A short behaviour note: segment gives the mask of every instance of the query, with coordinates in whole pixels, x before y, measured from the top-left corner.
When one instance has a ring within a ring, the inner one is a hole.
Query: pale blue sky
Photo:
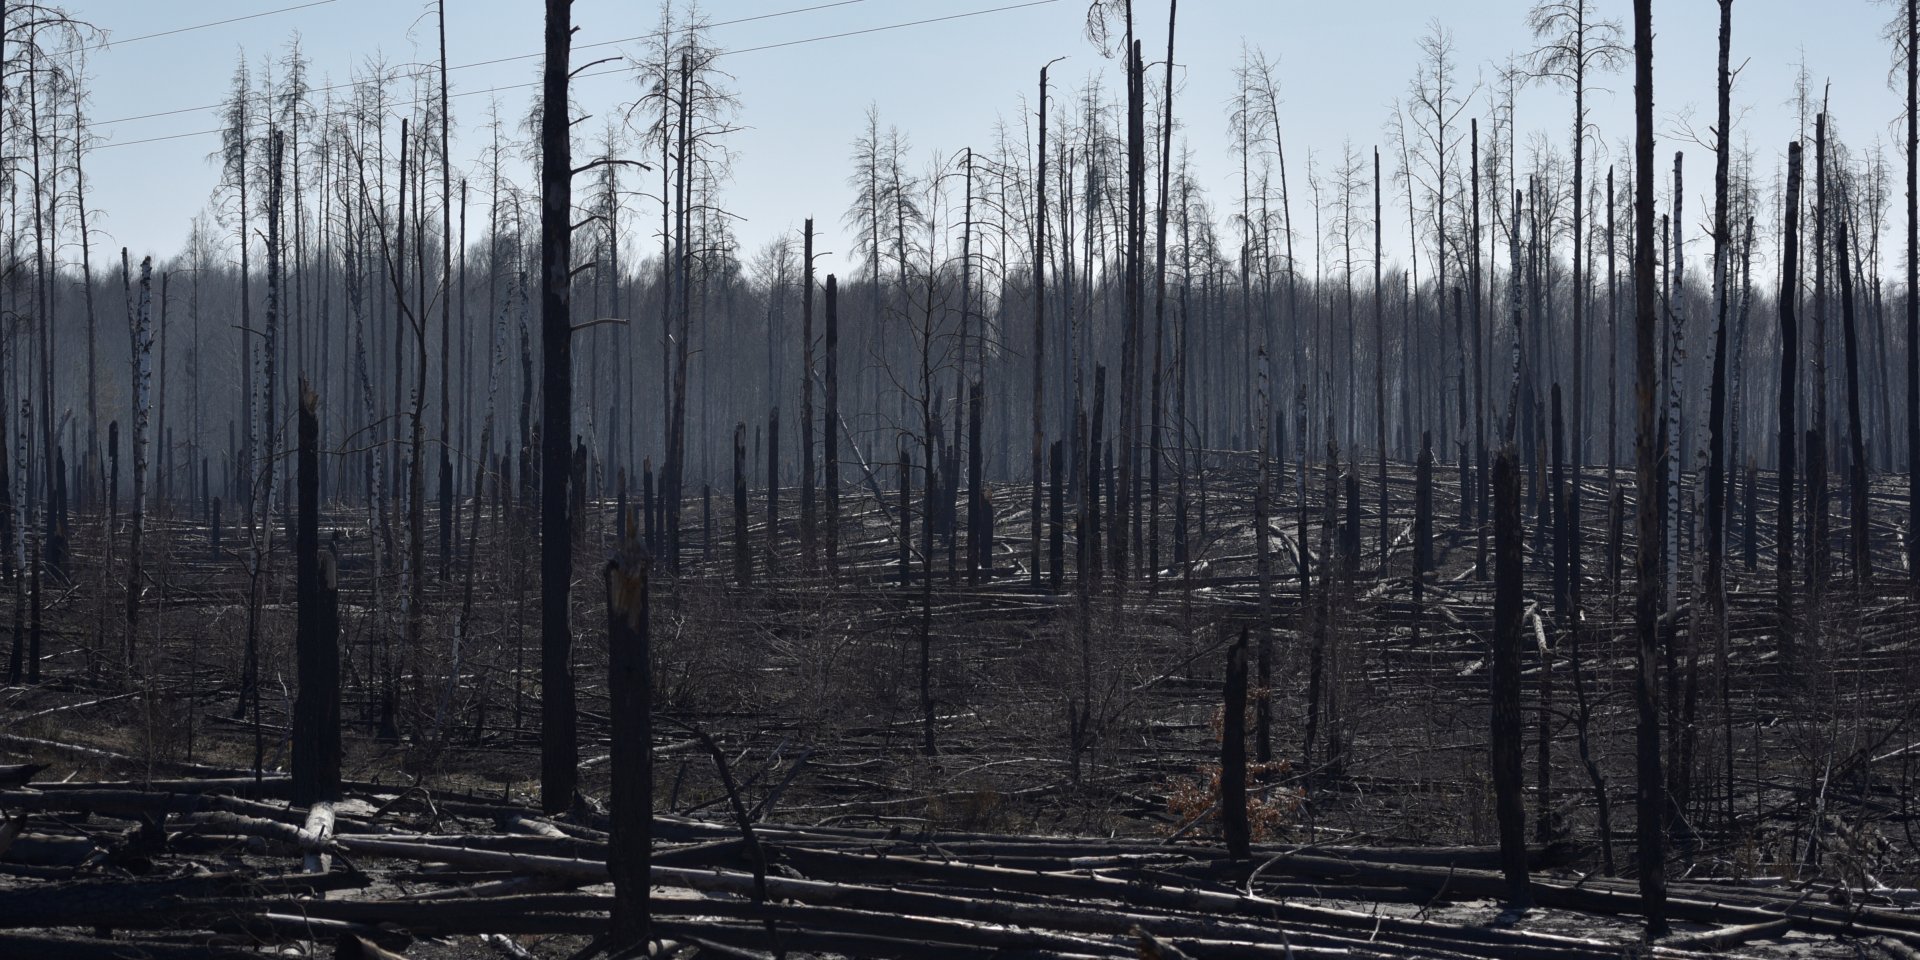
[[[841,227],[850,151],[869,102],[910,135],[921,168],[938,152],[988,146],[997,117],[1014,124],[1033,99],[1038,67],[1057,56],[1057,90],[1076,88],[1095,70],[1113,86],[1119,73],[1083,36],[1086,0],[1053,2],[857,36],[741,53],[721,60],[743,104],[734,179],[724,192],[748,255],[771,235],[814,215],[826,250],[850,252]],[[1289,161],[1298,184],[1309,152],[1333,158],[1348,138],[1361,153],[1384,141],[1383,124],[1416,70],[1418,40],[1434,17],[1453,29],[1459,59],[1469,72],[1490,75],[1493,65],[1535,45],[1523,22],[1531,0],[1446,4],[1393,0],[1330,2],[1189,0],[1181,5],[1176,57],[1185,71],[1175,110],[1208,188],[1222,201],[1237,191],[1237,166],[1228,149],[1226,106],[1243,37],[1278,60]],[[189,32],[117,44],[90,53],[94,131],[110,144],[212,129],[238,53],[277,55],[296,30],[314,64],[316,84],[345,81],[370,56],[404,64],[434,59],[432,4],[410,0],[335,0],[327,4]],[[1879,32],[1892,7],[1866,0],[1742,0],[1735,6],[1734,61],[1747,63],[1736,86],[1736,139],[1752,141],[1768,177],[1793,130],[1792,81],[1802,56],[1816,82],[1831,79],[1833,111],[1855,144],[1891,139],[1902,102],[1886,83],[1888,52]],[[90,201],[101,210],[102,243],[164,254],[175,250],[214,186],[214,135],[99,149],[89,159]],[[1710,0],[1656,2],[1656,89],[1662,136],[1677,136],[1684,115],[1703,130],[1711,122],[1717,5]],[[717,28],[713,39],[722,48],[741,49],[1007,6],[1022,0],[859,0],[822,9]],[[540,0],[449,0],[449,59],[455,65],[537,53],[541,41]],[[203,0],[187,5],[125,0],[68,0],[70,9],[121,39],[291,6],[303,0]],[[453,72],[456,159],[471,160],[482,145],[487,95],[459,95],[536,79],[538,56]],[[577,45],[634,37],[654,29],[658,8],[654,0],[576,0]],[[1598,80],[1593,117],[1609,146],[1630,135],[1630,82],[1619,75]],[[1543,131],[1565,147],[1570,99],[1545,88],[1522,98],[1520,126]],[[637,96],[632,79],[619,74],[578,80],[575,100],[600,117]],[[724,21],[811,6],[827,0],[708,0],[709,18]],[[1663,169],[1673,149],[1689,146],[1689,207],[1702,212],[1712,179],[1706,151],[1675,139],[1660,148]],[[1139,0],[1136,6],[1150,61],[1164,48],[1165,0]],[[508,117],[525,114],[530,88],[500,93]],[[1626,21],[1630,3],[1598,3],[1604,16]],[[186,113],[113,123],[118,118],[195,107]],[[576,57],[609,55],[605,47]]]

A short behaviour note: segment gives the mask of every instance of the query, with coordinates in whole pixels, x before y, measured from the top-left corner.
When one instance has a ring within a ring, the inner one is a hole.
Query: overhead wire
[[[869,0],[836,0],[829,2],[708,24],[707,28],[730,26],[867,2]],[[93,122],[90,126],[99,127],[128,122],[220,109],[227,104],[219,103],[172,109]],[[449,72],[538,58],[544,54],[537,52],[453,65],[446,68]],[[584,44],[572,49],[587,50],[658,38],[664,35],[665,31],[654,32],[613,40]],[[361,81],[344,81],[310,89],[308,93],[322,93],[354,87]],[[405,79],[417,79],[435,68],[424,65],[420,70],[408,75]],[[261,95],[255,99],[264,101],[267,96]]]
[[[716,58],[815,43],[1007,12],[1057,3],[1062,0],[1028,0],[1024,2],[843,32],[718,52]],[[211,129],[158,136],[129,141],[98,144],[89,149],[94,151],[218,134],[225,128]],[[540,80],[516,84],[501,85],[449,94],[451,99],[538,87]],[[841,0],[837,2],[712,25],[719,26],[856,3],[865,0]],[[111,123],[220,108],[222,103],[91,124],[96,127]],[[585,45],[573,49],[579,50],[660,37],[661,32]],[[583,79],[627,73],[625,67],[580,73],[573,79]],[[394,108],[438,102],[437,96],[393,103]],[[540,56],[534,54],[462,65],[468,67]],[[315,89],[320,92],[354,86],[354,82]]]
[[[117,40],[109,39],[80,48],[83,53],[112,46],[117,46],[216,27],[334,3],[338,0],[313,0],[309,2],[256,13],[232,17],[220,20],[161,31]]]

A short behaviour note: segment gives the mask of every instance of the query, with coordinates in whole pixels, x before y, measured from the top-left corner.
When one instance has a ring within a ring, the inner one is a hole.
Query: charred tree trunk
[[[766,543],[767,547],[766,564],[769,577],[773,574],[774,560],[779,542],[780,450],[780,425],[779,408],[775,405],[769,417],[766,452],[767,462],[767,520]]]
[[[1246,861],[1250,854],[1250,835],[1247,806],[1247,761],[1245,719],[1247,694],[1247,651],[1248,631],[1244,627],[1228,652],[1223,710],[1223,727],[1220,766],[1220,814],[1223,834],[1230,858]]]
[[[1033,246],[1034,320],[1033,346],[1030,469],[1033,486],[1030,501],[1029,567],[1031,584],[1038,585],[1040,576],[1041,509],[1040,482],[1043,467],[1045,374],[1045,256],[1047,157],[1046,147],[1048,68],[1043,65],[1039,78],[1038,140],[1036,188],[1036,214]]]
[[[1165,84],[1158,164],[1158,197],[1156,206],[1155,277],[1155,339],[1152,358],[1148,499],[1148,566],[1150,581],[1157,586],[1160,567],[1160,493],[1166,405],[1165,390],[1165,366],[1167,287],[1166,281],[1169,184],[1171,169],[1171,144],[1173,131],[1174,59],[1174,39],[1178,0],[1172,0],[1169,7]]]
[[[1867,463],[1862,427],[1853,282],[1849,265],[1846,217],[1840,217],[1836,224],[1837,266],[1840,290],[1845,356],[1845,369],[1848,409],[1849,465],[1852,561],[1857,582],[1863,588],[1872,578]]]
[[[809,574],[817,568],[815,422],[814,399],[814,330],[813,219],[808,217],[803,229],[802,340],[803,361],[802,365],[801,456],[801,476],[800,533],[803,563]]]
[[[1906,541],[1909,578],[1913,588],[1920,591],[1920,298],[1913,295],[1912,291],[1920,291],[1920,6],[1910,0],[1906,4],[1906,142],[1908,165],[1906,182],[1907,232],[1906,286],[1909,294],[1906,300],[1906,352],[1908,377],[1906,392],[1906,428],[1908,461],[1908,523]]]
[[[830,273],[825,283],[825,364],[823,449],[825,462],[823,484],[825,500],[826,552],[830,576],[837,576],[838,568],[839,500],[839,433],[837,364],[838,360],[837,278]]]
[[[1508,885],[1508,898],[1515,906],[1530,903],[1526,842],[1522,768],[1521,670],[1523,533],[1521,526],[1520,485],[1518,467],[1511,446],[1501,450],[1494,460],[1495,596],[1492,685],[1491,758],[1502,866]]]
[[[296,538],[298,696],[294,707],[292,745],[292,801],[299,806],[339,798],[341,760],[339,623],[337,601],[337,573],[333,556],[321,551],[319,533],[318,397],[303,378],[299,413],[297,483],[298,516]]]
[[[1828,354],[1826,272],[1828,258],[1826,186],[1827,172],[1826,113],[1824,109],[1815,117],[1814,226],[1811,254],[1815,275],[1813,302],[1813,331],[1810,344],[1811,388],[1809,419],[1806,435],[1808,585],[1810,610],[1817,611],[1830,569],[1829,482],[1827,359]]]
[[[1664,817],[1666,804],[1660,752],[1660,723],[1658,697],[1659,511],[1658,463],[1655,404],[1659,375],[1655,360],[1653,53],[1651,0],[1634,0],[1635,104],[1635,231],[1634,256],[1637,464],[1636,557],[1636,790],[1639,885],[1648,936],[1657,937],[1667,934]]]
[[[900,451],[898,474],[899,515],[898,520],[898,559],[899,580],[902,587],[909,586],[912,581],[911,557],[912,553],[912,516],[911,503],[912,481],[912,452],[903,444]]]
[[[1423,431],[1421,447],[1416,464],[1415,516],[1413,530],[1413,587],[1416,609],[1423,603],[1425,579],[1434,567],[1432,490],[1434,461],[1429,432]]]
[[[570,440],[572,433],[571,321],[569,283],[571,264],[571,143],[568,126],[571,0],[547,0],[541,122],[541,311],[542,315],[541,528],[541,673],[542,693],[541,806],[548,814],[564,811],[573,804],[579,779],[569,603],[572,566],[572,537],[569,516]]]
[[[967,435],[968,510],[967,563],[969,584],[978,585],[984,572],[990,578],[992,561],[989,519],[986,512],[986,494],[982,469],[982,424],[983,400],[981,384],[977,380],[969,384]],[[1038,488],[1041,479],[1036,475],[1033,481]]]
[[[1487,407],[1484,372],[1486,339],[1482,329],[1481,222],[1478,121],[1476,117],[1470,121],[1471,237],[1469,247],[1470,253],[1471,317],[1474,346],[1473,369],[1475,400],[1475,450],[1476,468],[1475,481],[1470,498],[1474,507],[1475,551],[1475,576],[1483,581],[1487,576],[1487,544],[1486,525],[1488,517],[1489,452],[1487,446]]]
[[[1050,591],[1057,593],[1061,587],[1063,580],[1065,525],[1064,509],[1065,503],[1065,459],[1063,451],[1063,441],[1055,440],[1051,446],[1049,497],[1049,566],[1048,581]]]
[[[1383,277],[1382,236],[1381,166],[1379,150],[1376,146],[1373,151],[1374,235],[1374,296],[1376,441],[1378,462],[1379,545],[1382,577],[1387,575],[1388,548],[1390,543],[1390,499],[1388,485],[1387,419],[1385,373],[1387,360]],[[1415,576],[1417,580],[1424,569],[1421,565],[1420,543],[1416,532]],[[1464,486],[1462,493],[1463,512],[1471,500]]]
[[[1730,98],[1731,79],[1730,52],[1732,0],[1720,0],[1720,24],[1718,58],[1718,117],[1715,180],[1714,259],[1714,361],[1709,393],[1708,456],[1706,479],[1706,622],[1712,633],[1721,693],[1721,711],[1726,733],[1727,809],[1731,812],[1733,747],[1731,723],[1729,646],[1725,582],[1727,520],[1728,394],[1730,286],[1731,228],[1729,224]]]
[[[604,572],[608,623],[610,718],[611,823],[607,865],[615,887],[610,945],[618,951],[643,950],[650,935],[649,883],[651,855],[652,777],[651,673],[649,636],[650,557],[634,539],[631,529],[622,521],[621,548],[607,564]]]
[[[140,270],[139,297],[130,334],[133,404],[133,439],[134,467],[129,529],[128,570],[125,598],[125,654],[129,668],[133,668],[139,637],[139,600],[144,580],[142,569],[142,542],[145,530],[145,500],[147,472],[148,424],[151,413],[152,351],[151,294],[152,259],[144,257]]]
[[[1776,546],[1777,599],[1783,642],[1790,657],[1793,649],[1795,497],[1797,382],[1799,372],[1796,274],[1799,268],[1799,207],[1801,183],[1802,151],[1797,141],[1788,145],[1788,175],[1784,234],[1785,245],[1779,301],[1780,333],[1780,364],[1778,410],[1779,489]]]
[[[750,551],[747,482],[747,460],[744,421],[736,424],[733,436],[733,552],[734,578],[737,585],[743,587],[750,586],[752,581],[752,560]]]

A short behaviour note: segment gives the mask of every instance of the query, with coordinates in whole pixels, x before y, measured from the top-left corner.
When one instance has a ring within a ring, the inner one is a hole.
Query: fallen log
[[[90,937],[0,932],[0,956],[61,958],[65,960],[125,960],[136,957],[146,960],[259,960],[260,954],[252,950],[194,943],[177,943],[146,940],[136,942]]]
[[[1785,917],[1774,920],[1712,929],[1695,933],[1671,936],[1661,942],[1660,946],[1681,949],[1695,949],[1716,952],[1724,951],[1731,947],[1756,940],[1774,939],[1787,933],[1792,927],[1792,921]]]
[[[47,867],[76,867],[86,863],[100,852],[100,848],[91,840],[83,837],[59,836],[21,832],[12,838],[11,843],[1,845],[0,859],[8,863]]]
[[[333,803],[322,801],[313,804],[303,825],[297,835],[304,853],[303,866],[305,871],[311,873],[325,873],[331,868],[331,855],[325,850],[334,833],[335,817]]]
[[[48,927],[121,926],[150,920],[153,913],[171,905],[218,898],[231,898],[256,901],[261,897],[322,892],[367,886],[368,878],[357,874],[338,872],[323,875],[288,874],[276,877],[250,877],[229,873],[150,880],[84,880],[0,889],[0,929]]]
[[[0,765],[0,787],[9,789],[23,786],[30,782],[33,777],[47,768],[47,764],[30,763],[26,764],[10,764]]]
[[[483,869],[503,870],[559,877],[590,883],[610,882],[610,875],[604,861],[566,859],[558,857],[356,836],[337,836],[334,841],[335,848],[344,852],[381,856],[425,862],[446,863]]]
[[[335,942],[334,960],[407,960],[404,954],[386,949],[360,935],[343,932]]]

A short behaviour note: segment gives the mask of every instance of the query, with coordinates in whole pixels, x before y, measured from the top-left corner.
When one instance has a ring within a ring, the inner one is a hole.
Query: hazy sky
[[[911,137],[918,170],[965,146],[988,147],[997,118],[1015,125],[1033,102],[1039,66],[1057,57],[1055,90],[1074,90],[1096,71],[1112,89],[1120,74],[1084,37],[1086,0],[709,0],[703,7],[712,21],[764,18],[715,28],[716,45],[739,53],[720,60],[742,102],[733,181],[724,190],[747,256],[769,237],[815,216],[823,250],[851,252],[842,227],[850,149],[870,102]],[[175,251],[216,183],[212,132],[136,144],[130,142],[213,130],[238,55],[277,57],[296,31],[312,61],[315,86],[344,81],[372,57],[400,65],[435,60],[433,4],[403,0],[341,0],[143,40],[146,35],[294,6],[304,0],[201,0],[189,5],[128,0],[68,0],[72,12],[110,31],[112,45],[90,52],[93,130],[104,142],[87,160],[91,203],[100,210],[101,244],[163,254]],[[1535,44],[1524,23],[1531,0],[1329,2],[1190,0],[1179,7],[1177,119],[1204,182],[1221,202],[1237,192],[1237,166],[1228,149],[1226,109],[1243,40],[1277,59],[1290,173],[1301,184],[1309,151],[1324,164],[1350,139],[1361,153],[1385,142],[1384,123],[1416,71],[1419,40],[1434,18],[1451,30],[1466,77],[1483,76]],[[1902,96],[1887,86],[1888,52],[1880,33],[1892,6],[1865,0],[1742,0],[1735,7],[1736,142],[1752,142],[1767,181],[1796,126],[1790,99],[1802,59],[1816,82],[1832,81],[1832,113],[1855,145],[1895,141]],[[543,4],[537,0],[448,0],[449,60],[455,65],[525,57],[452,71],[457,160],[472,163],[482,145],[489,89],[498,88],[508,117],[524,116],[538,71]],[[1710,209],[1711,157],[1680,135],[1712,123],[1717,9],[1712,0],[1667,0],[1655,4],[1655,74],[1663,172],[1674,149],[1687,148],[1691,220]],[[659,8],[653,0],[576,0],[576,46],[636,37],[655,29]],[[1592,117],[1609,149],[1631,136],[1631,83],[1625,73],[1596,79]],[[1518,121],[1566,146],[1571,100],[1557,90],[1541,89],[1522,98]],[[600,119],[639,95],[631,75],[622,71],[577,80],[574,99]],[[1137,15],[1150,62],[1165,48],[1166,2],[1138,0]],[[629,43],[575,53],[577,62],[639,49]],[[828,39],[814,38],[957,15],[955,19]],[[1630,3],[1598,2],[1602,15],[1626,22]],[[1483,95],[1469,111],[1485,118],[1492,101]]]

